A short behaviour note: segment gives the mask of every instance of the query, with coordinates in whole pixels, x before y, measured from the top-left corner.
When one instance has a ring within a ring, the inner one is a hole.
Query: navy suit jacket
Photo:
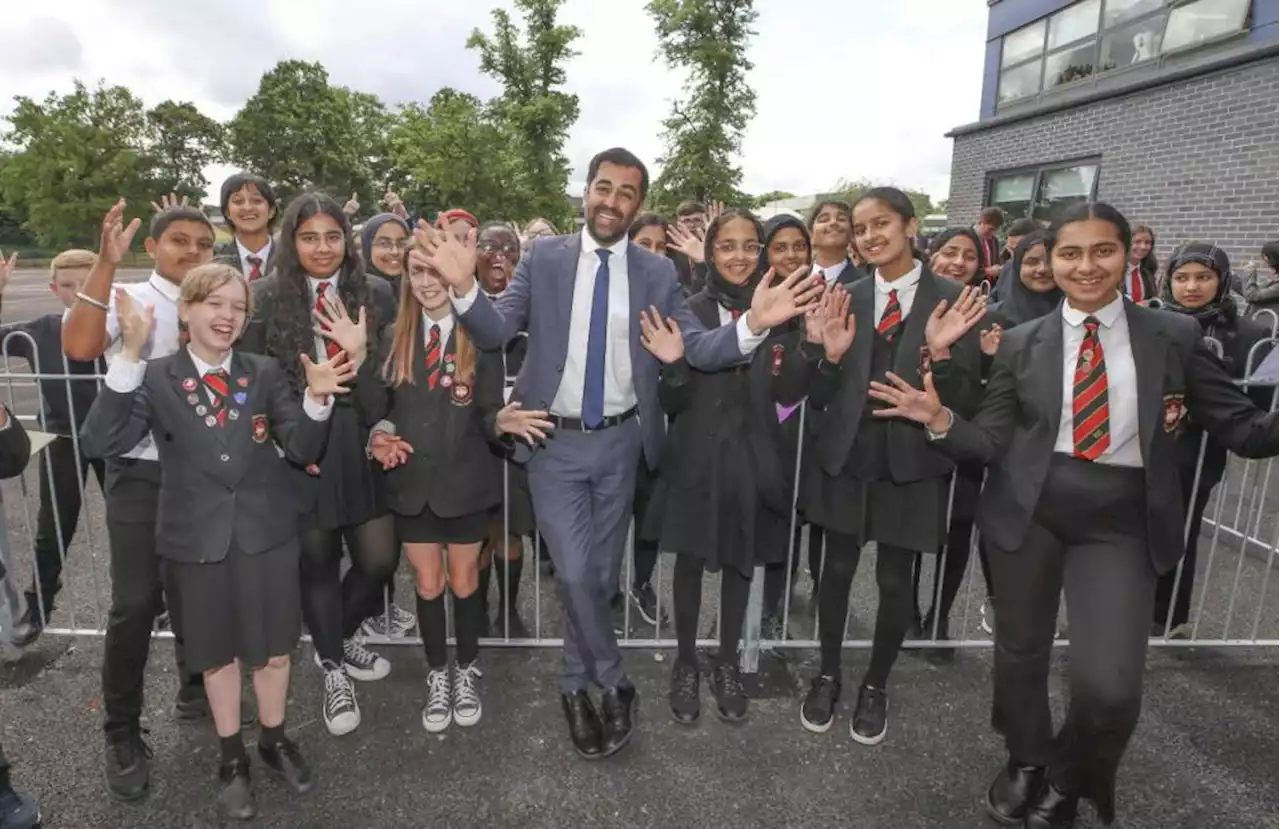
[[[511,396],[526,409],[548,410],[560,386],[568,347],[574,287],[581,248],[581,234],[538,239],[519,261],[513,280],[501,296],[491,302],[481,291],[472,307],[458,318],[480,348],[500,349],[521,331],[528,332],[527,352]],[[674,318],[683,333],[687,363],[702,371],[715,371],[743,362],[735,326],[724,326],[708,331],[691,311],[670,260],[629,242],[627,252],[631,321],[630,353],[645,456],[651,469],[658,468],[665,434],[665,419],[658,398],[659,362],[640,344],[640,312],[652,305],[665,317]],[[527,461],[529,452],[517,451],[515,460]]]

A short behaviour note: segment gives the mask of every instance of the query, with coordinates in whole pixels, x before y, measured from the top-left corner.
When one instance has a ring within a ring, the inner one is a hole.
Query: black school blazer
[[[1145,308],[1126,299],[1124,304],[1137,376],[1139,439],[1145,467],[1148,543],[1152,561],[1158,573],[1171,571],[1183,555],[1185,514],[1176,443],[1185,427],[1188,413],[1222,444],[1246,458],[1276,456],[1280,439],[1275,412],[1263,413],[1232,381],[1204,343],[1199,324],[1188,316]],[[1059,431],[1063,399],[1063,323],[1061,309],[1008,331],[997,353],[980,408],[971,421],[957,415],[948,434],[930,445],[953,458],[978,460],[990,465],[977,519],[983,536],[999,549],[1012,552],[1021,547],[1045,481]]]
[[[829,476],[838,476],[848,460],[866,408],[870,381],[870,373],[873,338],[877,337],[874,278],[860,278],[845,286],[851,295],[856,327],[854,343],[838,364],[826,363],[821,346],[806,342],[788,357],[783,372],[801,375],[808,390],[811,426],[807,451]],[[955,301],[962,288],[933,274],[925,263],[911,308],[900,335],[893,371],[900,377],[919,388],[925,371],[931,369],[940,398],[958,412],[973,412],[982,396],[981,355],[976,327],[952,347],[950,360],[930,365],[923,335],[926,322],[940,300]],[[898,418],[888,423],[890,469],[894,483],[902,484],[950,474],[955,464],[927,448],[924,428],[913,422]]]

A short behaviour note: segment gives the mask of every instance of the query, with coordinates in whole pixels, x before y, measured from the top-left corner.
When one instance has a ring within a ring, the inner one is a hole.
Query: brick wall
[[[948,212],[954,223],[971,223],[980,209],[988,172],[1090,156],[1101,157],[1097,198],[1115,205],[1130,221],[1150,224],[1157,236],[1157,254],[1163,263],[1176,244],[1195,239],[1223,246],[1237,268],[1258,255],[1262,243],[1280,236],[1277,192],[1279,179],[1277,102],[1280,91],[1280,61],[1268,60],[955,138]]]

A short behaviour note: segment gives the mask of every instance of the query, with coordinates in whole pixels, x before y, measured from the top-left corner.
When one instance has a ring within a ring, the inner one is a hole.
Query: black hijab
[[[810,262],[812,266],[812,242],[809,230],[803,220],[790,214],[782,213],[771,218],[763,225],[763,247],[761,253],[761,267],[767,271],[768,265],[768,248],[776,234],[786,228],[793,228],[799,231],[804,239]],[[789,274],[780,274],[784,277]]]
[[[1020,276],[1023,261],[1028,251],[1036,245],[1046,244],[1049,235],[1042,231],[1036,231],[1022,238],[1014,250],[1011,260],[1011,279],[1007,298],[993,307],[991,313],[1002,320],[1005,327],[1011,327],[1043,317],[1054,311],[1059,305],[1063,296],[1062,290],[1056,287],[1042,293],[1034,292],[1024,285]]]
[[[1231,274],[1229,259],[1223,250],[1214,245],[1201,243],[1188,243],[1176,250],[1168,262],[1160,299],[1164,308],[1193,317],[1199,321],[1207,336],[1216,327],[1230,325],[1236,320],[1237,308],[1230,296]],[[1206,305],[1193,309],[1182,306],[1175,300],[1173,290],[1173,274],[1180,267],[1191,262],[1202,264],[1218,274],[1218,287],[1216,295]]]
[[[978,266],[968,285],[978,285],[986,278],[981,268],[982,248],[982,241],[976,232],[968,227],[952,227],[943,230],[930,241],[927,259],[921,256],[921,261],[930,262],[932,257],[950,241],[958,236],[963,236],[967,238],[973,243],[975,252],[978,257]]]
[[[750,309],[753,292],[767,268],[760,263],[768,261],[762,257],[746,282],[741,285],[735,284],[719,273],[714,263],[714,244],[723,226],[732,219],[744,219],[754,225],[757,240],[763,243],[764,235],[762,225],[754,215],[741,209],[731,208],[722,213],[708,228],[704,243],[704,259],[706,266],[706,294],[730,312],[745,312]]]
[[[397,284],[399,277],[392,277],[380,271],[374,263],[372,253],[372,245],[374,237],[380,227],[390,222],[399,223],[406,232],[407,236],[411,236],[411,231],[407,222],[395,214],[389,213],[380,213],[370,218],[364,225],[362,229],[362,248],[366,273],[370,273]]]

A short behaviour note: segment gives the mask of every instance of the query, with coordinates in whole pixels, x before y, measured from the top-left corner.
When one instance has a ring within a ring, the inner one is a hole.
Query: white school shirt
[[[825,267],[819,266],[815,261],[812,267],[812,274],[815,275],[821,273],[828,286],[833,285],[849,264],[849,259],[843,259],[837,264]]]
[[[1118,294],[1113,301],[1093,314],[1100,323],[1097,333],[1102,346],[1108,384],[1108,410],[1110,445],[1094,462],[1115,466],[1140,468],[1144,466],[1138,429],[1138,404],[1136,371],[1123,297]],[[1074,424],[1073,397],[1074,377],[1081,343],[1085,335],[1084,321],[1090,314],[1073,308],[1067,301],[1063,305],[1063,397],[1059,431],[1053,451],[1070,455],[1074,453]]]
[[[259,257],[261,261],[259,268],[260,278],[267,276],[267,265],[273,245],[272,240],[269,235],[266,244],[258,251],[251,251],[244,246],[237,237],[236,241],[243,274],[246,278],[250,278],[253,268],[252,264],[248,261],[248,257],[253,256]]]
[[[121,345],[120,339],[121,331],[115,300],[115,287],[123,288],[137,305],[151,306],[153,310],[154,322],[152,333],[141,355],[143,367],[147,360],[163,357],[175,353],[179,346],[179,321],[177,305],[180,294],[180,287],[153,271],[149,279],[144,282],[113,286],[109,300],[105,324],[109,344],[106,355],[109,370],[117,361]],[[153,434],[149,434],[122,457],[131,459],[157,461],[158,453],[154,444]]]
[[[914,260],[914,267],[910,272],[891,282],[884,279],[877,268],[874,277],[875,292],[874,297],[874,318],[878,324],[888,304],[890,290],[896,290],[902,319],[906,320],[912,308],[918,285],[922,275],[923,264],[918,260]]]

